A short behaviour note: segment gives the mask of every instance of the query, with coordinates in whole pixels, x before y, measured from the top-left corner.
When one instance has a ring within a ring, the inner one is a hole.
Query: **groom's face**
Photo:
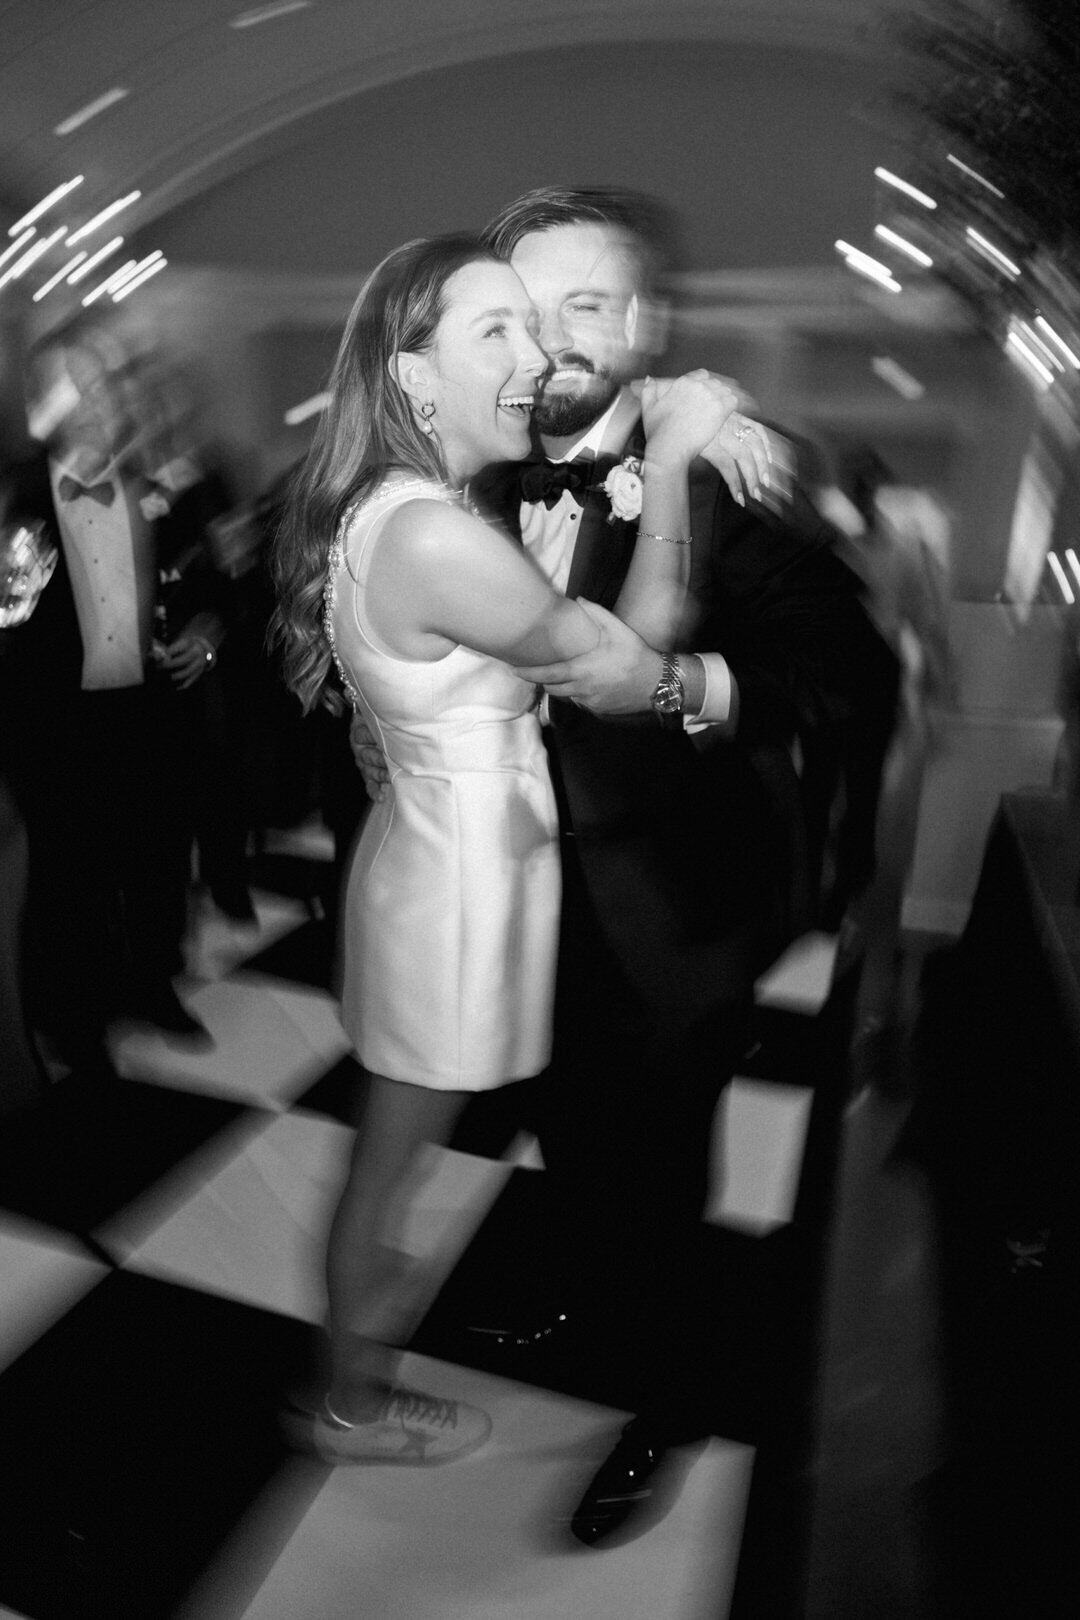
[[[556,439],[583,433],[609,405],[624,382],[637,373],[639,352],[636,346],[643,305],[638,260],[625,234],[613,227],[588,221],[558,226],[524,235],[512,252],[511,262],[540,316],[538,340],[550,363],[534,413],[534,423],[543,436]]]

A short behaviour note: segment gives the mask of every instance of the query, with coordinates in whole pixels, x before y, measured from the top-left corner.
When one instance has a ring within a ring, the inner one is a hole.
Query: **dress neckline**
[[[436,476],[432,475],[383,482],[374,492],[362,495],[357,503],[358,507],[366,506],[400,493],[424,487],[434,487],[444,494],[459,500],[464,492],[454,488]]]

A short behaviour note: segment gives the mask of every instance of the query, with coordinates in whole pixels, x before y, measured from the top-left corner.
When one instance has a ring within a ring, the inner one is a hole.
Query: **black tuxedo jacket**
[[[831,549],[832,533],[800,494],[783,522],[758,503],[740,509],[715,468],[698,460],[691,473],[692,604],[695,621],[686,650],[719,651],[728,662],[738,694],[735,724],[695,735],[662,729],[652,713],[627,719],[600,718],[567,703],[553,702],[550,743],[563,815],[575,837],[582,873],[600,925],[636,989],[670,1016],[672,999],[691,1017],[704,999],[744,995],[762,968],[812,920],[792,744],[817,726],[839,723],[870,705],[888,705],[895,695],[895,662],[862,608],[859,583]],[[632,554],[636,523],[615,521],[602,490],[590,488],[581,515],[567,591],[613,608]],[[475,499],[520,539],[519,464],[487,469],[470,488]],[[641,455],[645,441],[639,424],[621,453]]]

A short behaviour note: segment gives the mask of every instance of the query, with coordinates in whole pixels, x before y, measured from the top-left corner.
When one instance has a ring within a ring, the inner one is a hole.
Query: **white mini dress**
[[[352,860],[344,908],[343,1023],[366,1069],[388,1077],[440,1089],[479,1090],[538,1074],[550,1060],[560,889],[556,808],[535,706],[536,690],[503,662],[459,645],[434,662],[402,658],[381,647],[364,613],[369,564],[389,515],[410,499],[460,500],[451,490],[433,481],[411,479],[386,486],[346,514],[331,556],[326,591],[326,629],[349,699],[367,721],[385,755],[391,786],[383,802],[371,806]]]

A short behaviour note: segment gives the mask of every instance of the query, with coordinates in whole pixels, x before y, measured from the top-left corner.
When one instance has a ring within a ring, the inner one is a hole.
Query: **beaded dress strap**
[[[383,486],[373,494],[365,494],[346,509],[341,519],[329,552],[323,598],[323,630],[346,698],[354,712],[360,705],[359,693],[348,678],[337,648],[333,627],[333,618],[337,600],[337,576],[345,561],[345,541],[350,528],[361,511],[404,493],[426,488],[446,504],[461,504],[462,494],[431,478],[418,478]]]

